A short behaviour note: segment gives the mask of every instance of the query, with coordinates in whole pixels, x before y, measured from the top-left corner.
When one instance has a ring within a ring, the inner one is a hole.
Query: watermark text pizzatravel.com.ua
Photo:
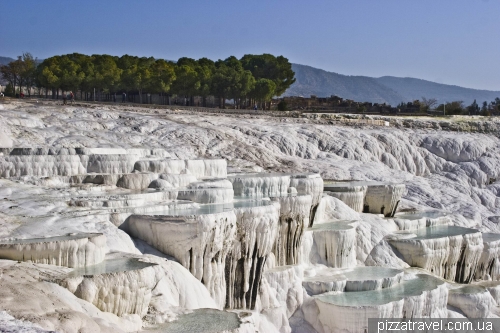
[[[500,319],[431,319],[418,319],[410,320],[385,318],[387,319],[368,319],[368,333],[402,332],[410,332],[414,333],[421,332],[429,333],[452,332],[491,332],[500,333]]]

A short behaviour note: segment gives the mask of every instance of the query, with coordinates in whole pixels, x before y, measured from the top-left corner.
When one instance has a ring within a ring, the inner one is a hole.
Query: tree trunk
[[[139,89],[139,103],[142,104],[142,89]]]

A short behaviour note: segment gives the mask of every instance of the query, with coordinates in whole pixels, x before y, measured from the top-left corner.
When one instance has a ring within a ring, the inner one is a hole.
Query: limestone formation
[[[121,316],[128,314],[137,314],[142,317],[146,315],[151,298],[151,293],[157,282],[157,276],[154,268],[155,264],[143,262],[136,259],[128,258],[123,259],[112,259],[106,260],[99,264],[76,269],[69,274],[64,281],[59,282],[78,297],[94,305],[102,311],[109,312]]]
[[[403,213],[397,214],[393,217],[394,221],[398,226],[400,230],[414,230],[423,228],[436,226],[443,225],[451,225],[451,219],[448,213],[439,211],[426,211],[424,212],[419,212]]]
[[[286,195],[289,187],[290,187],[290,175],[284,174],[262,173],[257,173],[253,174],[246,174],[232,175],[228,176],[228,179],[233,185],[234,192],[235,196],[260,197]]]
[[[391,240],[390,243],[397,248],[407,263],[411,266],[421,267],[438,276],[461,283],[470,283],[474,277],[483,248],[483,244],[481,234],[478,230],[459,227],[445,226],[438,226],[429,228],[421,229],[415,232],[416,236],[408,238]]]
[[[258,200],[258,201],[248,204],[243,203],[239,206],[235,206],[236,222],[237,220],[235,237],[229,254],[226,259],[226,280],[227,284],[226,307],[230,309],[254,309],[255,307],[261,281],[267,257],[271,252],[279,229],[279,208],[277,204]]]
[[[405,184],[399,184],[369,181],[352,181],[348,182],[329,182],[325,184],[325,190],[331,195],[340,199],[356,211],[360,212],[360,201],[363,196],[363,206],[362,211],[367,213],[378,214],[383,214],[384,216],[391,217],[395,214],[401,198],[405,190]]]
[[[323,180],[319,174],[314,173],[310,174],[297,174],[291,176],[290,186],[297,190],[297,194],[302,195],[311,195],[312,199],[310,214],[309,226],[312,226],[315,218],[317,208],[321,199],[323,191]]]
[[[236,231],[236,214],[231,210],[224,212],[223,206],[220,207],[213,207],[214,212],[210,213],[210,207],[197,210],[180,210],[177,214],[167,215],[132,215],[128,220],[127,230],[133,236],[143,240],[158,250],[175,258],[206,286],[211,295],[215,299],[218,306],[223,307],[226,300],[226,285],[225,272],[226,258],[232,249],[234,235]]]
[[[315,225],[306,232],[312,233],[314,243],[312,250],[312,254],[310,257],[311,262],[315,262],[325,264],[331,267],[340,268],[348,268],[356,266],[356,228],[352,225],[356,221],[331,221],[333,222],[319,224]]]
[[[103,261],[106,251],[106,237],[102,234],[96,233],[92,234],[80,233],[61,236],[42,238],[0,240],[0,259],[5,259],[21,261],[29,261],[35,263],[47,264],[75,268],[89,266],[97,264]]]
[[[495,305],[495,302],[487,289],[481,286],[466,286],[450,290],[448,298],[448,304],[459,309],[469,318],[486,318],[490,313],[491,308]]]
[[[476,279],[492,280],[496,281],[500,280],[500,234],[488,233],[482,233],[483,246],[483,250],[481,253],[478,264],[475,274]]]
[[[299,263],[299,251],[305,229],[309,223],[310,210],[312,206],[312,199],[310,195],[299,195],[295,196],[285,196],[271,198],[280,204],[279,228],[273,249],[274,257],[275,255],[276,265],[280,266],[289,265],[294,265]]]
[[[447,313],[448,290],[442,281],[427,275],[417,275],[416,277],[405,281],[391,288],[376,290],[345,293],[328,293],[314,297],[319,308],[319,318],[322,324],[332,331],[360,333],[366,332],[367,328],[368,318],[438,318],[446,317]]]
[[[0,240],[0,257],[14,260],[0,260],[0,331],[5,330],[2,318],[15,325],[49,331],[88,332],[186,331],[273,332],[288,333],[365,332],[368,318],[475,317],[492,317],[498,315],[499,244],[500,140],[490,135],[423,128],[430,122],[412,119],[410,128],[402,119],[391,118],[391,128],[333,126],[327,116],[290,118],[287,113],[259,115],[231,115],[178,111],[108,105],[64,107],[41,103],[36,106],[18,100],[0,103],[0,125],[4,147],[0,147]]]
[[[376,290],[393,287],[401,282],[403,275],[403,271],[384,267],[357,267],[347,270],[336,270],[326,269],[317,273],[313,276],[304,278],[303,285],[308,294],[312,296],[334,291],[341,292],[350,292]]]

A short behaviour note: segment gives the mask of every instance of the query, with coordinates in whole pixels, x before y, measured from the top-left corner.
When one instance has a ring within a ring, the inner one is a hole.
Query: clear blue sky
[[[296,1],[182,0],[114,1],[30,0],[18,1],[0,0],[0,56],[14,57],[24,52],[30,52],[39,59],[58,54],[77,52],[88,54],[103,53],[117,55],[151,56],[173,60],[186,56],[194,58],[207,57],[215,60],[233,55],[239,57],[247,53],[270,53],[287,57],[290,61],[348,75],[415,77],[443,83],[481,89],[500,90],[500,0],[326,0]]]

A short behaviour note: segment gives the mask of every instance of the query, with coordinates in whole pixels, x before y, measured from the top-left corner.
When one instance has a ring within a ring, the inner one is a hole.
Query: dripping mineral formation
[[[47,332],[289,332],[366,332],[368,318],[497,317],[500,297],[500,219],[500,139],[490,135],[439,130],[336,126],[319,116],[301,118],[202,113],[95,105],[68,106],[7,102],[0,105],[0,331]]]

